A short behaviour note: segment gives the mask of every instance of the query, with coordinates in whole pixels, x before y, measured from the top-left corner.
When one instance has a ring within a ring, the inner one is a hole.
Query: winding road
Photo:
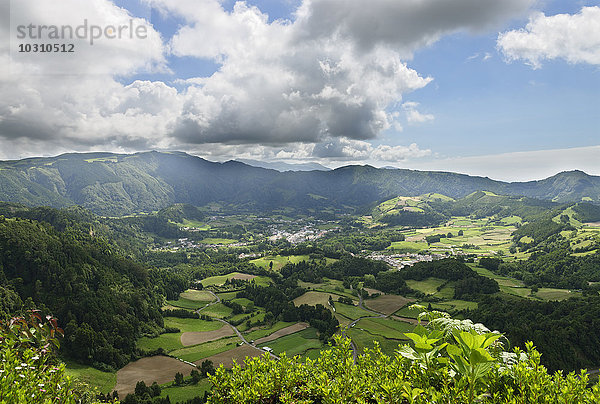
[[[254,344],[247,341],[243,334],[233,325],[227,321],[219,318],[211,317],[214,320],[218,321],[231,327],[235,333],[241,340],[243,344],[246,344],[262,352],[266,352],[270,354],[271,358],[275,359],[279,359],[279,357],[273,353],[258,347]],[[354,327],[356,323],[363,319],[376,318],[385,318],[389,316],[385,314],[377,312],[365,306],[363,302],[362,294],[359,293],[359,302],[358,307],[374,315],[370,316],[363,316],[354,320],[348,325],[348,329]],[[215,300],[207,304],[195,312],[199,314],[203,309],[221,302],[220,296],[209,290],[205,290],[213,296]],[[342,330],[342,335],[350,339],[354,363],[356,363],[358,352],[357,347],[351,337],[347,335],[346,330]],[[417,325],[418,321],[414,319],[392,315],[389,317],[397,320]]]
[[[212,319],[223,323],[231,327],[236,334],[242,341],[243,343],[248,345],[262,352],[269,353],[271,357],[275,359],[279,359],[279,357],[271,352],[266,351],[247,341],[241,332],[237,328],[237,327],[225,320],[215,317],[211,317]],[[215,299],[214,301],[207,304],[201,308],[196,311],[199,315],[201,311],[209,306],[217,304],[221,302],[220,296],[209,290],[205,290],[212,295]]]

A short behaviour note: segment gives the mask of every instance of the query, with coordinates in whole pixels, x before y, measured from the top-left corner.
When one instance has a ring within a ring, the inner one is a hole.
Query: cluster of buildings
[[[428,262],[445,258],[447,258],[447,254],[438,254],[434,253],[424,254],[409,253],[397,254],[388,255],[388,254],[377,253],[373,253],[366,257],[368,258],[383,261],[387,263],[397,269],[401,269],[407,266],[411,266],[418,262],[426,261]]]

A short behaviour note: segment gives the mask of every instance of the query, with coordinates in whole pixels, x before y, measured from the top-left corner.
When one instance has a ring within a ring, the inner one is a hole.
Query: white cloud
[[[220,160],[239,159],[249,159],[267,161],[300,161],[325,163],[338,162],[344,164],[348,164],[367,161],[373,164],[405,161],[423,158],[431,155],[431,149],[420,149],[418,145],[414,143],[407,146],[399,146],[379,145],[375,147],[370,142],[343,138],[331,138],[319,143],[291,143],[284,146],[252,145],[251,147],[244,145],[206,144],[190,150],[194,154],[207,158]]]
[[[498,47],[509,61],[523,60],[535,68],[541,67],[542,61],[546,59],[563,59],[570,63],[585,63],[595,65],[600,65],[600,7],[583,7],[579,13],[573,15],[567,14],[560,14],[552,16],[547,16],[542,13],[538,13],[532,16],[524,29],[510,31],[500,34],[497,41]]]
[[[409,122],[424,122],[434,118],[413,109],[399,112],[397,106],[406,94],[428,85],[433,78],[423,76],[405,64],[414,50],[432,43],[444,35],[459,31],[478,31],[495,25],[528,9],[533,0],[454,0],[429,0],[398,2],[379,0],[342,2],[330,0],[304,0],[291,21],[271,21],[260,9],[238,1],[230,12],[217,0],[143,0],[183,23],[171,39],[164,39],[147,20],[131,17],[127,11],[108,0],[21,0],[13,2],[10,11],[5,1],[0,7],[3,15],[10,13],[12,23],[47,25],[79,25],[87,18],[89,24],[101,26],[126,24],[130,21],[147,29],[148,37],[118,40],[100,39],[91,46],[84,41],[75,41],[77,52],[68,59],[63,54],[39,55],[17,55],[9,53],[8,40],[0,44],[0,148],[21,156],[41,149],[46,154],[62,151],[102,149],[124,151],[154,148],[204,149],[213,154],[241,153],[304,158],[330,153],[332,159],[365,159],[400,160],[429,154],[415,146],[373,146],[365,141],[376,139],[381,132],[389,128],[401,130],[400,113],[405,112]],[[213,60],[221,66],[213,75],[180,80],[174,76],[177,88],[160,81],[126,81],[133,74],[168,69],[168,57],[187,57]],[[4,18],[0,24],[0,33],[15,35]]]
[[[367,160],[373,162],[389,162],[402,161],[410,159],[416,159],[431,155],[431,149],[422,150],[414,143],[408,146],[399,146],[379,145],[375,147],[369,142],[344,138],[334,138],[316,145],[312,152],[313,157],[317,158],[341,161],[356,161]]]
[[[131,17],[127,11],[106,0],[80,1],[21,0],[10,3],[10,28],[7,19],[2,21],[0,31],[11,37],[10,43],[14,47],[20,42],[41,42],[37,40],[16,38],[18,25],[71,26],[75,28],[84,24],[102,27],[129,25],[145,27],[145,37],[123,35],[121,39],[99,39],[91,46],[88,32],[88,39],[66,39],[64,43],[74,43],[74,53],[20,53],[4,48],[0,58],[0,63],[4,68],[0,73],[0,147],[4,150],[11,150],[17,155],[28,154],[37,149],[43,150],[44,154],[68,150],[88,150],[98,147],[113,149],[146,147],[151,144],[159,145],[168,129],[167,124],[177,104],[177,92],[160,82],[134,82],[128,85],[121,84],[116,78],[163,67],[166,63],[161,36],[146,20]],[[8,12],[8,4],[4,2],[1,10]]]
[[[434,115],[430,114],[425,114],[418,111],[417,108],[420,104],[415,102],[407,102],[401,105],[405,112],[408,123],[412,124],[416,124],[423,123],[434,120],[435,119]]]
[[[354,0],[341,3],[337,0],[308,0],[303,2],[297,13],[299,24],[299,35],[309,38],[337,38],[348,39],[364,50],[379,46],[388,46],[398,51],[404,57],[410,57],[415,50],[432,44],[444,35],[462,31],[479,32],[493,28],[513,17],[520,15],[528,10],[535,0],[418,0],[395,1],[385,0]]]

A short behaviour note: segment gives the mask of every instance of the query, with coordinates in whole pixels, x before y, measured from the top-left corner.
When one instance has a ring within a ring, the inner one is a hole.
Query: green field
[[[565,289],[545,288],[540,288],[535,294],[535,296],[543,300],[563,300],[567,299],[571,297],[581,297],[581,292],[573,292]]]
[[[516,296],[527,298],[527,297],[531,297],[531,290],[530,288],[522,287],[510,287],[502,285],[500,285],[500,290],[505,293]]]
[[[168,352],[178,349],[183,348],[180,340],[182,333],[186,332],[201,331],[211,331],[219,329],[224,325],[220,322],[216,321],[208,321],[196,319],[185,319],[169,317],[165,317],[164,320],[165,327],[175,327],[180,329],[180,333],[168,333],[162,334],[155,338],[142,337],[137,342],[137,347],[144,350],[151,351],[162,347],[164,349]]]
[[[452,313],[452,312],[457,311],[468,309],[477,309],[477,303],[469,301],[454,299],[450,299],[445,301],[437,302],[421,302],[415,303],[427,308],[430,303],[433,310],[437,310],[444,311]],[[396,312],[395,314],[402,317],[411,318],[417,318],[419,314],[419,310],[412,310],[407,306],[406,306]]]
[[[200,243],[204,244],[223,245],[227,245],[231,244],[236,243],[239,241],[234,239],[216,238],[206,238],[200,241]]]
[[[403,334],[407,332],[411,332],[416,327],[412,324],[386,318],[370,318],[368,319],[361,319],[355,326],[368,332],[375,335],[390,339],[406,339]]]
[[[398,348],[398,345],[404,343],[404,341],[385,338],[376,334],[372,334],[365,329],[360,329],[357,325],[347,331],[348,336],[350,336],[355,344],[360,354],[366,348],[373,348],[375,340],[378,343],[382,351],[387,354],[393,355]]]
[[[293,301],[296,306],[301,306],[299,305],[306,304],[312,306],[317,306],[315,305],[320,304],[327,308],[332,308],[328,303],[330,295],[333,300],[335,304],[339,298],[342,293],[336,292],[329,292],[315,291],[311,290],[300,296]],[[350,294],[348,297],[352,297],[356,303],[357,302],[356,298]],[[343,295],[346,296],[346,294]]]
[[[180,294],[179,300],[168,300],[167,303],[171,305],[179,308],[183,308],[192,310],[196,310],[204,306],[208,303],[214,301],[214,297],[208,292],[189,289],[184,292]]]
[[[267,346],[273,349],[275,354],[280,355],[285,351],[288,356],[303,355],[307,350],[320,348],[323,346],[322,342],[318,339],[317,330],[311,327],[306,329],[292,334],[281,337],[273,341],[261,345],[261,347]]]
[[[480,267],[475,264],[470,264],[466,264],[480,275],[496,280],[500,286],[503,286],[517,288],[524,286],[523,282],[519,280],[495,274],[487,269]]]
[[[195,228],[201,231],[207,231],[211,229],[210,225],[208,225],[205,223],[194,220],[183,219],[183,223],[180,224],[181,226],[186,227],[190,227]]]
[[[473,310],[477,308],[478,304],[475,302],[460,300],[454,299],[456,300],[450,300],[436,303],[432,303],[432,308],[439,310],[448,311],[450,312],[455,310],[459,311],[462,310],[469,309]]]
[[[428,278],[422,281],[410,280],[406,281],[407,285],[412,289],[420,291],[425,294],[430,295],[436,294],[438,292],[437,288],[446,282],[445,280],[437,278]]]
[[[279,321],[270,327],[252,331],[246,334],[245,333],[245,338],[249,341],[256,340],[263,337],[267,336],[279,330],[294,324],[295,323]]]
[[[212,317],[221,318],[221,319],[229,316],[232,314],[233,310],[222,303],[217,304],[213,305],[207,307],[200,312],[201,313]]]
[[[237,277],[247,277],[247,274],[243,274],[239,272],[234,272],[229,274],[225,275],[214,276],[206,278],[201,281],[203,287],[214,286],[220,286],[224,285],[227,280]],[[263,276],[257,276],[252,279],[258,286],[267,286],[271,283],[271,279],[267,277]]]
[[[159,396],[165,398],[168,396],[171,403],[185,402],[199,396],[199,397],[203,397],[205,392],[212,390],[212,384],[208,378],[206,378],[201,380],[198,384],[194,385],[178,386],[174,386],[170,383],[162,386],[161,395]],[[189,376],[188,374],[183,376]]]
[[[335,303],[336,312],[350,319],[357,319],[363,317],[367,317],[375,315],[373,313],[365,310],[357,306],[353,306],[336,302]]]
[[[401,252],[417,252],[428,249],[428,244],[425,242],[397,241],[399,242],[392,242],[390,246],[386,249]]]
[[[353,294],[351,289],[343,288],[343,282],[339,280],[324,278],[322,283],[313,283],[301,281],[298,282],[298,285],[306,289],[327,293],[331,294],[335,301],[338,298],[334,295],[339,295],[348,297],[353,299],[357,299],[357,296]]]
[[[112,392],[116,384],[116,372],[104,372],[89,366],[80,364],[70,361],[65,361],[66,365],[66,375],[77,379],[84,383],[88,384],[92,387],[96,387],[104,394]]]
[[[276,271],[280,270],[282,267],[288,263],[292,263],[295,264],[302,261],[307,261],[311,258],[307,255],[299,255],[283,256],[279,255],[275,256],[271,255],[249,261],[257,266],[267,269],[271,268],[270,267],[270,263],[273,263],[272,269]]]
[[[238,291],[235,291],[231,292],[227,292],[217,293],[218,297],[222,300],[228,301],[231,300],[236,299],[236,298]]]
[[[241,340],[237,336],[233,337],[224,338],[206,343],[183,348],[170,352],[171,355],[189,362],[193,362],[219,353],[235,348]]]

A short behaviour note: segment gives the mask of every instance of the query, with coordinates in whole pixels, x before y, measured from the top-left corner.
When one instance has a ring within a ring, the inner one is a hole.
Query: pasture
[[[206,238],[200,241],[201,244],[218,245],[228,245],[233,244],[238,242],[239,241],[234,239],[218,238]]]
[[[253,329],[246,334],[245,333],[245,337],[248,341],[255,340],[265,337],[281,329],[294,325],[294,323],[280,321],[269,327],[262,327],[257,329]]]
[[[202,314],[217,318],[224,319],[222,318],[228,317],[232,314],[233,310],[222,303],[217,304],[213,305],[207,307],[201,311]]]
[[[314,291],[309,291],[304,294],[300,296],[293,301],[296,306],[301,306],[299,305],[306,304],[312,306],[316,306],[317,304],[321,304],[327,308],[331,308],[328,303],[330,295],[334,301],[340,296],[334,295],[336,294]]]
[[[261,344],[261,348],[267,346],[273,349],[274,353],[278,355],[282,354],[284,351],[289,356],[301,355],[310,349],[315,349],[324,346],[318,338],[316,329],[311,327],[298,332],[284,336],[265,344]]]
[[[171,300],[167,301],[169,305],[179,308],[183,308],[192,310],[196,310],[200,308],[213,301],[214,301],[214,297],[210,293],[206,291],[202,291],[191,289],[189,289],[182,293],[181,293],[178,300]]]
[[[438,292],[437,288],[444,284],[446,281],[442,279],[436,278],[428,278],[422,281],[412,280],[407,280],[406,282],[408,286],[412,289],[417,290],[425,294],[430,295],[436,294]]]
[[[228,337],[213,341],[176,350],[171,352],[171,355],[189,362],[194,362],[207,357],[213,355],[232,349],[242,341],[236,336],[234,337]]]
[[[547,288],[540,288],[535,294],[535,296],[543,300],[552,301],[558,301],[567,299],[571,297],[581,297],[581,292],[573,292],[569,290],[565,289]]]
[[[373,316],[374,314],[357,306],[349,305],[337,302],[335,302],[335,307],[337,313],[346,317],[353,320],[363,317]]]
[[[260,345],[277,339],[281,337],[301,331],[309,327],[308,323],[300,322],[290,326],[280,329],[269,335],[258,339],[255,342],[255,344]]]
[[[236,279],[240,279],[250,281],[254,281],[257,285],[262,286],[267,286],[271,283],[271,279],[267,277],[261,276],[257,276],[238,272],[235,272],[225,275],[214,276],[206,278],[201,281],[203,287],[218,286],[223,286],[227,280]]]
[[[107,372],[101,371],[90,366],[84,365],[71,361],[65,361],[66,367],[65,371],[66,375],[72,378],[75,378],[84,383],[97,388],[102,394],[110,393],[113,391],[117,381],[117,372]]]
[[[165,398],[168,396],[172,403],[185,402],[199,396],[203,397],[205,392],[211,390],[212,384],[209,379],[205,378],[195,385],[177,386],[172,385],[162,386],[160,397]],[[184,376],[189,376],[189,372],[188,374],[184,374]]]
[[[403,334],[407,332],[411,332],[415,327],[414,325],[406,322],[385,318],[366,318],[358,321],[355,326],[374,335],[378,335],[384,337],[384,338],[400,340],[407,339]]]
[[[224,325],[217,321],[208,321],[196,319],[185,319],[170,317],[165,317],[164,320],[165,327],[170,327],[177,328],[181,331],[178,333],[168,333],[162,334],[154,338],[144,337],[140,338],[137,342],[137,347],[143,350],[151,351],[162,347],[165,351],[169,352],[183,347],[181,339],[182,334],[188,332],[208,332],[218,330]]]
[[[309,261],[310,259],[308,255],[299,255],[283,256],[279,255],[273,256],[274,255],[270,255],[249,261],[257,266],[267,269],[271,268],[271,263],[273,263],[272,268],[275,272],[279,270],[288,263],[292,263],[295,264],[302,261]]]
[[[350,328],[347,332],[348,336],[350,336],[355,344],[359,353],[361,353],[367,348],[374,348],[374,342],[377,342],[383,352],[388,354],[393,355],[400,344],[406,342],[399,339],[391,339],[380,336],[382,335],[373,334],[365,329],[357,326]]]
[[[383,295],[373,299],[364,300],[363,303],[366,307],[377,312],[389,315],[394,313],[415,299],[409,299],[401,296],[395,295]]]

